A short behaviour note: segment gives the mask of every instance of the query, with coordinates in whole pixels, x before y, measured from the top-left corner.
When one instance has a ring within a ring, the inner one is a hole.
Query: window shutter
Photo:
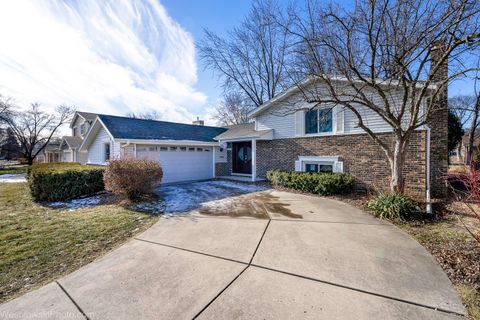
[[[337,106],[335,107],[336,123],[336,132],[343,133],[344,131],[344,108],[341,106]]]
[[[300,160],[296,160],[298,161],[295,161],[295,171],[298,172],[302,171],[302,165]]]
[[[333,172],[343,173],[343,162],[336,162],[334,163]]]
[[[300,110],[295,112],[295,135],[296,137],[303,136],[304,134],[303,130],[304,112],[303,110]]]

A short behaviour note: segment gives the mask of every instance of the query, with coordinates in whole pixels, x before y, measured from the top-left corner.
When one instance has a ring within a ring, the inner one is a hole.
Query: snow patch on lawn
[[[72,211],[76,209],[93,207],[100,204],[102,202],[103,198],[102,196],[95,196],[91,197],[88,197],[79,199],[75,199],[66,201],[51,202],[47,205],[54,208],[61,208],[70,209],[70,211]]]
[[[2,174],[4,175],[0,175],[0,183],[16,183],[25,182],[27,181],[25,175],[23,174]]]
[[[165,186],[160,187],[159,191],[165,203],[165,214],[186,212],[200,207],[205,203],[223,199],[232,196],[249,193],[263,191],[268,189],[268,187],[251,184],[228,181],[209,181],[205,182],[197,182]]]

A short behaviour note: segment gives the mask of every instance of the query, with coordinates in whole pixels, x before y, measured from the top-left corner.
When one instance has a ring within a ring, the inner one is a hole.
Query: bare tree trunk
[[[404,141],[400,138],[396,136],[394,149],[392,154],[387,156],[390,164],[391,170],[391,174],[390,189],[392,193],[403,194],[404,190],[404,181],[403,174],[405,158],[405,145]]]

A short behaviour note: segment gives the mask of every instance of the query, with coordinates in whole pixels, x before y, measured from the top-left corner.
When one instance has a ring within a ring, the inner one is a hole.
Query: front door
[[[232,145],[232,173],[248,174],[252,174],[252,157],[251,142],[233,142]]]

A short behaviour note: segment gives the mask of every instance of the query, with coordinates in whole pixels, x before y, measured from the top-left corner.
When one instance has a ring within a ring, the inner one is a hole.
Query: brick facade
[[[230,176],[232,172],[232,151],[231,149],[227,149],[227,162],[217,163],[215,163],[215,174],[217,177],[222,176]]]
[[[341,135],[318,137],[279,139],[268,141],[257,141],[257,175],[264,178],[267,171],[273,169],[294,171],[295,162],[299,156],[339,156],[339,161],[343,161],[344,171],[356,177],[356,188],[362,190],[370,189],[389,190],[390,173],[389,162],[380,147],[365,134],[356,134],[354,135]],[[425,201],[426,181],[426,131],[417,131],[412,137],[407,154],[404,172],[405,181],[407,186],[406,193],[411,196],[421,201]],[[393,141],[391,133],[379,134],[384,141]]]
[[[431,112],[431,117],[429,123],[431,130],[431,171],[432,196],[435,197],[441,197],[445,195],[448,190],[443,178],[448,170],[448,85],[445,85],[443,89],[438,96],[434,106]],[[446,60],[434,75],[431,76],[433,81],[443,82],[448,78],[448,63]],[[443,47],[440,42],[436,47],[432,48],[431,53],[431,61],[438,61],[441,57],[443,53]]]

